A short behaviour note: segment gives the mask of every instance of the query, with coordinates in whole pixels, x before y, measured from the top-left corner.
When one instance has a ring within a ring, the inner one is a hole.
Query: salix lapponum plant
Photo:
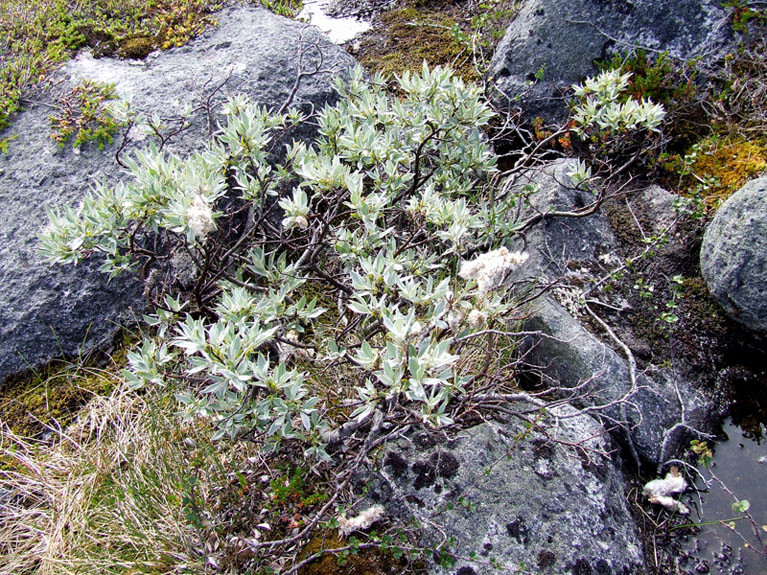
[[[601,72],[597,77],[588,78],[583,84],[573,85],[573,98],[571,102],[571,120],[568,126],[580,140],[585,143],[592,163],[596,166],[595,172],[620,174],[626,167],[637,161],[642,162],[652,157],[663,142],[661,128],[666,112],[662,104],[652,102],[649,98],[637,99],[629,94],[631,75],[618,68]],[[575,175],[576,186],[587,186],[591,174],[579,169]]]
[[[576,133],[583,134],[592,129],[608,130],[615,133],[642,129],[657,130],[666,115],[663,104],[657,104],[646,98],[639,100],[632,97],[624,97],[632,74],[624,73],[618,68],[601,72],[596,78],[589,78],[581,85],[574,85],[573,128]]]
[[[515,201],[492,202],[488,184],[497,167],[482,130],[493,114],[478,89],[453,76],[449,69],[424,67],[421,73],[399,76],[399,97],[391,98],[381,77],[368,81],[355,69],[347,82],[337,81],[338,103],[324,108],[315,119],[320,133],[315,142],[284,144],[291,128],[305,120],[297,110],[277,115],[241,96],[228,101],[216,135],[206,150],[181,159],[150,147],[127,162],[129,181],[111,188],[103,184],[85,198],[80,208],[51,212],[49,227],[41,234],[41,250],[51,262],[75,263],[96,252],[104,256],[103,270],[113,275],[139,266],[145,276],[183,252],[195,263],[194,290],[165,294],[147,320],[156,333],[130,354],[125,379],[134,388],[182,379],[187,384],[177,395],[187,417],[208,416],[219,426],[215,437],[251,435],[273,446],[286,439],[302,440],[308,453],[322,457],[330,429],[344,422],[328,419],[320,382],[339,364],[352,371],[351,407],[342,417],[363,421],[376,411],[402,408],[433,427],[450,424],[450,401],[474,380],[469,365],[462,362],[458,338],[502,321],[515,309],[514,298],[498,289],[508,272],[526,259],[502,246]],[[249,217],[234,233],[221,225],[227,207]]]

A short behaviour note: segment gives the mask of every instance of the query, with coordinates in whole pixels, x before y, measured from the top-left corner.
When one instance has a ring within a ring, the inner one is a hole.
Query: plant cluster
[[[514,229],[514,195],[491,201],[489,181],[496,163],[481,129],[492,116],[477,87],[468,86],[445,69],[424,67],[420,74],[403,74],[398,83],[403,99],[390,100],[380,77],[368,83],[357,68],[347,84],[338,82],[339,104],[324,109],[317,118],[320,136],[314,145],[297,142],[287,145],[280,163],[275,155],[290,129],[305,119],[296,109],[276,114],[238,97],[228,102],[217,135],[207,150],[182,159],[151,148],[126,161],[132,180],[114,188],[99,186],[78,208],[50,214],[51,223],[41,237],[42,250],[51,262],[75,263],[96,252],[104,257],[103,271],[113,274],[140,267],[146,279],[168,271],[180,256],[192,260],[195,270],[187,294],[165,295],[148,321],[157,331],[129,356],[128,383],[135,388],[183,377],[190,385],[177,394],[189,417],[208,416],[217,423],[216,437],[251,436],[273,447],[286,440],[302,440],[308,454],[327,458],[325,447],[342,422],[328,419],[327,391],[319,384],[340,367],[350,370],[344,416],[352,422],[368,421],[376,411],[400,408],[432,426],[451,424],[450,401],[483,381],[460,354],[473,334],[503,322],[516,311],[514,298],[498,289],[507,273],[524,262],[524,256],[499,245]],[[227,208],[250,216],[244,224],[231,227]]]
[[[117,98],[112,84],[102,84],[88,80],[83,80],[83,82],[74,87],[69,94],[59,99],[59,111],[50,117],[50,121],[53,132],[50,137],[62,147],[71,140],[73,148],[78,148],[89,142],[95,142],[100,149],[112,142],[114,136],[121,124],[108,109],[109,102]]]
[[[542,218],[568,214],[552,211],[530,215],[523,205],[535,188],[501,180],[485,129],[494,115],[477,87],[466,84],[447,69],[423,67],[419,74],[402,73],[393,99],[381,77],[366,79],[359,68],[336,85],[340,100],[311,118],[319,134],[313,143],[290,141],[294,128],[311,120],[295,109],[267,110],[240,96],[225,103],[211,142],[204,150],[182,158],[152,146],[123,160],[130,179],[116,186],[97,185],[79,207],[50,212],[50,224],[41,236],[41,249],[50,262],[75,264],[94,255],[102,258],[105,273],[139,272],[153,306],[143,343],[129,353],[123,379],[133,390],[171,394],[181,407],[184,427],[211,424],[213,438],[249,439],[290,459],[293,474],[272,476],[269,523],[280,532],[240,540],[237,545],[256,555],[286,549],[320,530],[363,461],[382,442],[408,425],[451,426],[480,405],[507,400],[519,360],[515,327],[534,295],[505,288],[510,272],[525,265],[526,254],[510,249],[510,239]],[[663,116],[663,107],[629,98],[616,105],[626,87],[626,77],[608,73],[579,87],[574,111],[583,117],[562,129],[587,139],[597,133],[603,143],[620,142],[633,130],[655,133]],[[570,175],[575,186],[594,192],[594,203],[575,215],[586,214],[605,199],[604,188],[615,191],[604,166],[581,162]],[[202,482],[197,475],[182,486],[185,523],[202,535],[207,531]],[[358,551],[392,545],[389,534],[317,551],[289,568],[291,574],[307,562],[331,555],[347,561]],[[309,475],[290,458],[300,452],[305,463],[336,478],[327,498],[304,482]],[[334,529],[366,529],[382,515],[380,508],[352,515],[336,518]],[[528,399],[544,413],[544,401],[516,391],[513,397]],[[450,549],[443,543],[434,552],[449,563]]]
[[[572,129],[580,137],[605,146],[609,143],[610,148],[623,147],[625,138],[648,131],[657,133],[666,113],[664,106],[644,97],[639,100],[630,96],[629,90],[631,74],[620,69],[602,71],[597,77],[588,79],[581,85],[574,86],[574,100],[572,106]]]
[[[261,5],[262,5],[269,10],[274,13],[291,19],[296,18],[303,8],[303,0],[261,0]]]

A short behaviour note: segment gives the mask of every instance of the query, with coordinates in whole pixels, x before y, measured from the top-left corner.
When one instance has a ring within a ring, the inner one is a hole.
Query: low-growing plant
[[[302,494],[303,470],[278,479],[270,470],[275,501],[295,499],[321,508],[287,523],[294,534],[274,541],[251,538],[240,543],[255,554],[292,545],[308,536],[330,513],[361,462],[387,437],[382,430],[417,424],[435,428],[448,427],[483,401],[510,400],[496,391],[512,384],[515,371],[515,325],[524,315],[526,302],[536,295],[504,288],[510,272],[524,264],[527,255],[508,248],[515,233],[555,211],[521,219],[521,205],[534,188],[505,183],[498,189],[496,160],[483,129],[493,116],[478,87],[466,84],[447,69],[423,67],[419,74],[402,73],[393,99],[381,77],[366,79],[359,68],[335,85],[340,99],[311,119],[319,132],[314,143],[289,141],[294,129],[309,120],[298,109],[265,110],[241,96],[228,100],[208,148],[182,158],[151,146],[124,160],[130,179],[113,187],[99,183],[78,207],[49,212],[50,224],[41,234],[41,251],[50,262],[75,264],[95,255],[102,258],[104,273],[138,272],[155,309],[144,319],[152,331],[129,356],[123,378],[131,389],[173,389],[185,426],[211,421],[214,438],[249,439],[281,454],[301,452],[314,474],[335,456],[349,463],[329,497]],[[630,131],[654,132],[663,118],[663,108],[648,101],[615,103],[627,79],[615,73],[577,87],[576,117],[566,129],[589,139],[594,134],[604,143],[630,138]],[[183,482],[182,510],[189,526],[204,532],[196,479]],[[575,186],[595,191],[595,206],[604,198],[590,164],[581,161],[571,175]],[[292,574],[306,561],[331,553],[346,561],[354,551],[383,543],[350,543],[318,552],[288,569]],[[543,400],[521,393],[517,398],[528,399],[547,417]],[[447,565],[453,556],[443,543],[437,550]]]
[[[53,131],[50,137],[62,147],[67,143],[71,142],[74,148],[78,148],[89,142],[95,142],[101,150],[107,144],[112,143],[114,136],[121,124],[110,112],[108,105],[110,101],[117,99],[113,84],[103,84],[86,79],[72,89],[70,93],[60,98],[58,111],[49,118]]]
[[[296,18],[303,8],[303,0],[261,0],[261,4],[266,8],[276,14],[290,18]]]

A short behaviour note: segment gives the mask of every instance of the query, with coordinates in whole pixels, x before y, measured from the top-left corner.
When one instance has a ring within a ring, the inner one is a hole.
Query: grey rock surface
[[[724,202],[706,230],[701,248],[701,270],[710,291],[730,317],[753,330],[767,333],[767,175],[749,182]]]
[[[542,418],[536,428],[528,432],[524,420],[510,415],[507,421],[491,421],[462,431],[452,440],[422,432],[385,447],[379,471],[385,480],[369,491],[369,497],[379,497],[390,516],[413,516],[422,526],[426,545],[435,546],[450,537],[449,551],[459,557],[451,566],[441,566],[436,559],[428,565],[432,575],[516,573],[524,563],[526,571],[542,574],[587,573],[642,573],[642,547],[626,504],[620,462],[601,454],[615,449],[598,422],[566,405],[552,409],[552,416]],[[536,407],[515,402],[507,407],[535,418]]]
[[[497,86],[506,96],[498,101],[521,106],[526,119],[540,116],[549,121],[561,120],[566,114],[563,95],[569,86],[596,72],[595,60],[609,59],[613,51],[627,52],[636,47],[669,52],[673,56],[686,60],[698,56],[713,57],[726,45],[729,35],[726,23],[726,12],[717,0],[528,0],[508,28],[496,51],[490,66],[490,73]],[[540,69],[543,74],[542,80],[532,84]]]
[[[686,429],[674,426],[682,421],[682,400],[687,424],[695,428],[706,429],[710,404],[706,397],[670,370],[652,367],[642,371],[637,368],[633,381],[625,351],[590,318],[580,302],[582,289],[608,274],[623,260],[609,221],[601,209],[584,218],[557,217],[540,221],[527,233],[529,260],[514,279],[518,282],[546,284],[558,278],[561,283],[531,306],[525,329],[540,332],[541,336],[529,338],[526,344],[528,360],[543,386],[566,388],[576,406],[594,409],[618,442],[647,462],[655,464],[673,454]],[[595,197],[588,192],[571,188],[567,174],[573,167],[572,161],[558,161],[543,170],[531,171],[519,182],[533,184],[537,190],[529,199],[532,213],[554,209],[568,211],[589,206]],[[668,198],[655,188],[639,195],[663,207]],[[618,299],[606,302],[615,309],[628,303]],[[659,214],[654,220],[659,222],[664,218]]]
[[[56,357],[69,356],[96,346],[116,331],[117,326],[141,314],[143,298],[137,281],[127,276],[108,282],[106,276],[97,272],[99,261],[88,262],[78,268],[50,266],[41,262],[36,250],[37,235],[47,222],[45,209],[78,202],[95,181],[115,181],[123,176],[114,156],[118,141],[101,152],[92,144],[77,152],[68,146],[60,149],[51,138],[50,118],[58,97],[85,79],[114,84],[120,98],[131,99],[133,108],[147,117],[177,118],[187,106],[198,110],[190,116],[191,126],[171,140],[166,149],[182,155],[205,145],[213,124],[199,106],[212,95],[211,103],[222,102],[230,95],[243,92],[264,105],[277,108],[291,95],[300,62],[303,72],[313,72],[318,64],[322,72],[303,77],[295,96],[294,105],[316,109],[336,98],[330,80],[352,68],[355,60],[313,29],[256,7],[231,7],[217,14],[218,26],[184,47],[152,54],[144,61],[96,60],[84,53],[56,73],[54,87],[26,107],[3,136],[16,135],[5,155],[0,155],[0,204],[3,216],[0,226],[0,381],[8,375]],[[312,130],[308,128],[293,135],[310,138]],[[149,143],[142,141],[131,144],[124,153]],[[169,132],[177,124],[168,121]]]

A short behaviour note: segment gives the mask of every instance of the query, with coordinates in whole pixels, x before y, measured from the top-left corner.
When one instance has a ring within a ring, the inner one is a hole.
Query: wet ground
[[[681,548],[679,564],[682,573],[722,575],[767,575],[767,492],[767,436],[765,426],[761,425],[760,434],[755,434],[752,430],[744,431],[729,420],[724,427],[728,440],[717,444],[710,470],[701,466],[701,472],[710,484],[708,490],[688,498],[691,509],[690,520],[697,523],[704,523],[696,534],[690,536]],[[750,505],[748,512],[753,519],[753,523],[744,513],[733,509],[733,504],[741,500],[747,500]],[[697,488],[705,488],[704,480],[698,479]],[[720,482],[712,478],[711,471]]]

